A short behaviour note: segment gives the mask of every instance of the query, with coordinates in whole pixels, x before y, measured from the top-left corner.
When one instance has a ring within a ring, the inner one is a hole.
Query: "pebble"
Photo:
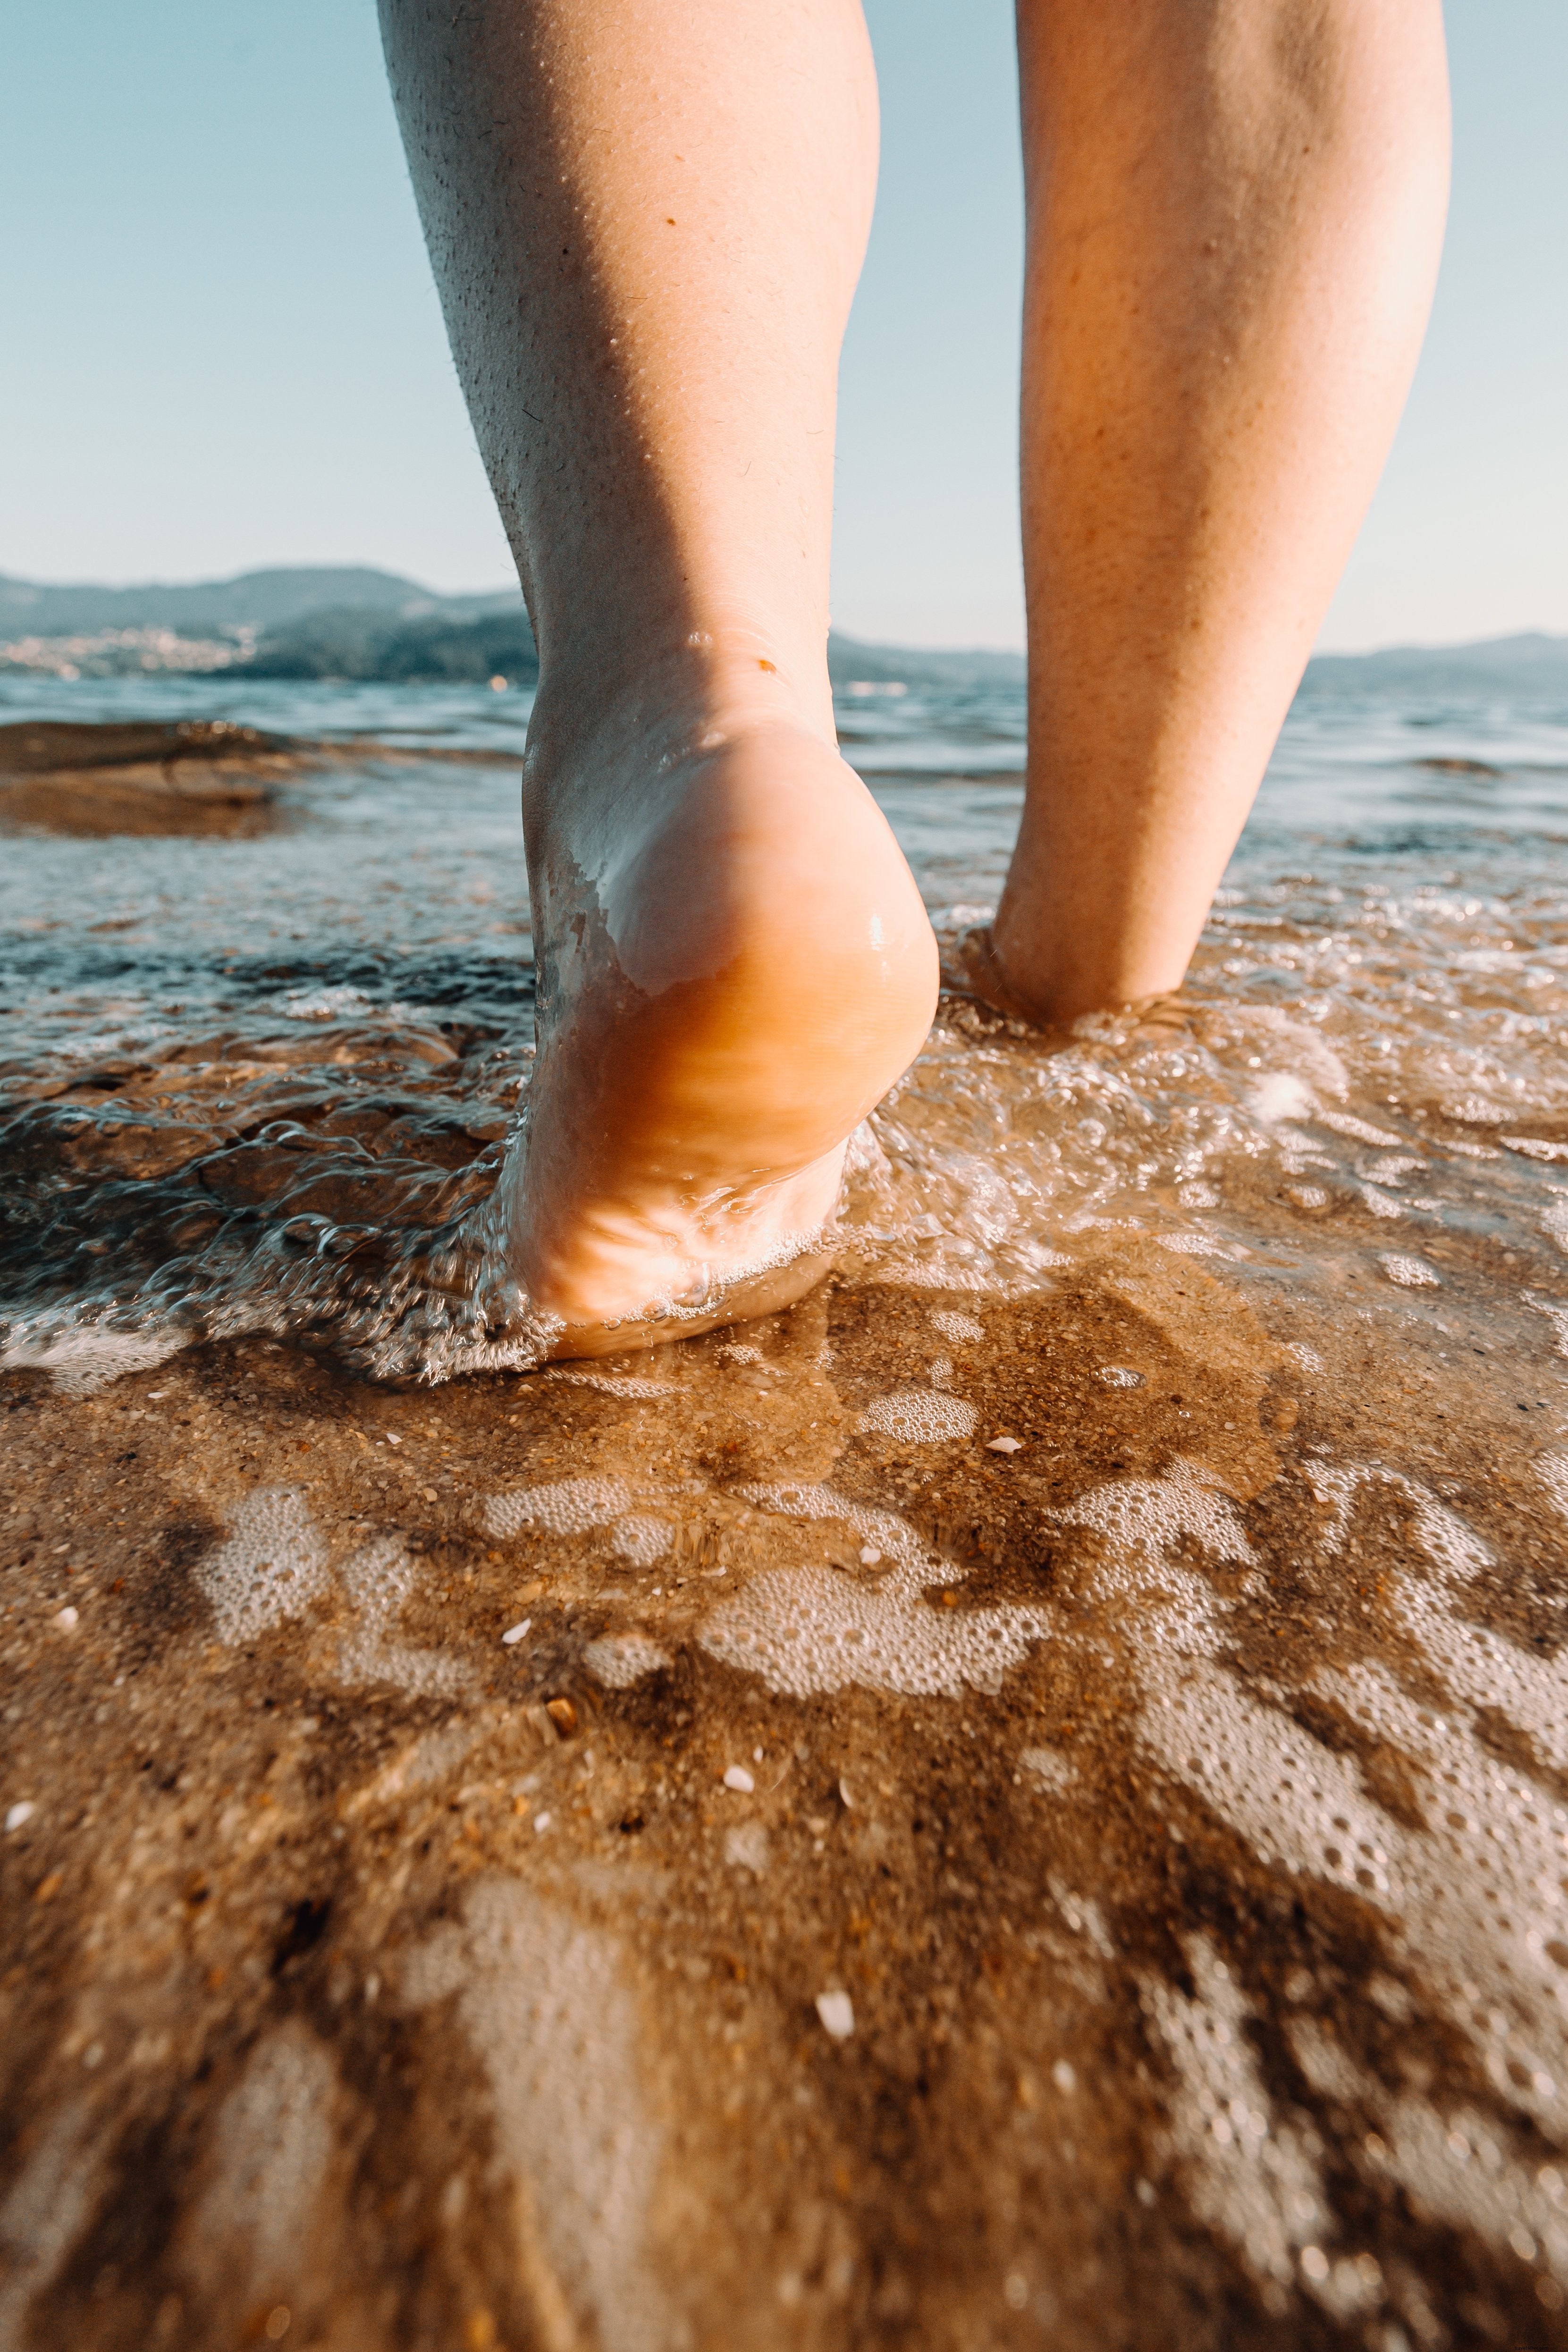
[[[5,1828],[8,1833],[21,1827],[33,1817],[37,1808],[31,1801],[23,1801],[12,1805],[5,1816]]]
[[[62,1630],[68,1633],[74,1630],[79,1622],[79,1613],[75,1606],[68,1604],[56,1614],[53,1622]]]
[[[506,1630],[501,1636],[502,1643],[507,1645],[513,1645],[520,1642],[531,1628],[531,1619],[524,1619]]]
[[[842,1990],[830,1990],[816,1996],[816,2006],[819,2018],[826,2031],[835,2039],[843,2040],[852,2035],[855,2029],[853,2005],[849,1995]]]
[[[1070,2094],[1076,2087],[1077,2079],[1075,2071],[1070,2063],[1065,2060],[1058,2060],[1052,2067],[1052,2077],[1058,2088],[1065,2094]]]
[[[843,1803],[847,1809],[852,1809],[855,1801],[846,1780],[841,1778],[838,1783],[838,1793]]]
[[[873,1566],[879,1564],[882,1559],[881,1551],[869,1544],[862,1547],[859,1552],[859,1562],[865,1566]]]
[[[732,1765],[727,1768],[723,1775],[723,1785],[731,1790],[743,1793],[752,1793],[755,1785],[752,1774],[742,1766]]]
[[[577,1728],[578,1718],[574,1705],[569,1697],[560,1696],[546,1702],[545,1712],[553,1723],[560,1737],[563,1738],[570,1738]]]
[[[1012,1436],[1004,1434],[986,1442],[987,1449],[1008,1454],[1022,1451],[1022,1442]]]
[[[536,1832],[542,1834],[551,1827],[552,1814],[547,1811],[543,1811],[534,1816],[533,1826]]]

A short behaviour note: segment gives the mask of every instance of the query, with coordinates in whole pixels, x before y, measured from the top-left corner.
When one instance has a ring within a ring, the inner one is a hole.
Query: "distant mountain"
[[[538,674],[532,636],[521,596],[514,589],[456,596],[437,595],[412,579],[365,567],[299,567],[254,571],[222,582],[106,588],[89,584],[51,586],[0,575],[0,668],[6,668],[5,643],[22,638],[79,639],[118,631],[173,631],[192,646],[161,649],[108,645],[74,655],[65,676],[120,668],[221,668],[270,677],[422,681],[483,680],[499,674],[525,684]],[[1460,646],[1397,647],[1358,656],[1324,655],[1310,662],[1301,691],[1308,698],[1364,691],[1568,693],[1568,638],[1532,633]],[[834,685],[1018,687],[1026,674],[1022,655],[984,650],[950,651],[872,645],[834,632],[827,647]]]
[[[247,675],[269,678],[372,680],[392,682],[482,682],[500,674],[514,684],[530,684],[537,677],[538,663],[531,632],[521,594],[506,598],[439,600],[391,618],[382,610],[351,606],[311,611],[296,621],[263,634],[244,667]]]
[[[353,606],[384,612],[424,610],[444,602],[412,580],[365,567],[300,567],[251,572],[228,580],[177,584],[157,583],[115,588],[88,584],[47,585],[0,575],[0,637],[68,635],[111,629],[169,628],[192,635],[273,629],[321,606]]]
[[[1568,692],[1568,638],[1534,632],[1458,646],[1393,647],[1362,655],[1321,655],[1310,662],[1303,682],[1303,693],[1413,689],[1442,692]]]
[[[828,640],[828,667],[834,686],[840,688],[860,681],[870,683],[926,683],[948,686],[1022,685],[1026,676],[1025,657],[1019,654],[983,649],[950,651],[872,645],[832,631]]]
[[[537,658],[523,601],[516,590],[444,597],[405,577],[361,567],[301,567],[252,572],[226,581],[108,588],[86,584],[52,586],[0,575],[0,668],[7,639],[98,640],[111,632],[171,631],[190,644],[153,648],[144,644],[75,643],[48,665],[66,677],[142,669],[244,669],[257,677],[398,681],[483,681],[497,674],[524,684],[537,676]],[[1006,653],[929,651],[869,645],[835,633],[828,641],[829,669],[835,683],[983,685],[1021,683],[1023,656]]]

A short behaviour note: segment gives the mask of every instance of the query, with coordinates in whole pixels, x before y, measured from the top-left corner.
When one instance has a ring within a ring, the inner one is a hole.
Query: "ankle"
[[[617,767],[625,756],[648,767],[670,764],[710,745],[705,739],[770,723],[802,726],[837,746],[824,636],[731,619],[677,633],[668,628],[651,633],[634,658],[616,659],[603,642],[586,641],[542,656],[540,683],[529,728],[524,778],[539,779],[584,763]]]

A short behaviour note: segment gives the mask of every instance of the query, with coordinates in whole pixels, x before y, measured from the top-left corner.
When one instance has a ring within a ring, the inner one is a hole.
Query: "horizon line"
[[[412,590],[440,603],[521,594],[515,580],[484,587],[437,588],[376,562],[358,561],[273,562],[246,565],[235,572],[183,579],[146,576],[122,580],[58,578],[0,572],[0,581],[27,588],[126,593],[137,589],[170,591],[232,585],[237,580],[275,572],[362,572],[406,582]],[[1498,629],[1485,635],[1437,639],[1399,638],[1370,644],[1318,643],[1308,659],[1365,659],[1381,654],[1451,652],[1480,648],[1524,637],[1540,637],[1550,642],[1568,643],[1568,632],[1536,624]],[[830,619],[830,633],[879,649],[929,653],[994,655],[1026,659],[1026,646],[1016,641],[999,643],[918,636],[867,635],[862,627],[846,627]]]

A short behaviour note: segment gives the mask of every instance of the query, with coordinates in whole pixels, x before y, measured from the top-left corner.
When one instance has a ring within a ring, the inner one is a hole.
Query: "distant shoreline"
[[[443,597],[400,575],[354,566],[258,570],[221,581],[120,587],[42,583],[0,575],[0,677],[53,677],[67,684],[79,677],[165,674],[394,683],[533,683],[538,658],[523,603],[515,590]],[[1532,631],[1467,644],[1314,655],[1301,690],[1444,686],[1462,691],[1568,692],[1568,637]],[[899,646],[870,643],[834,632],[828,640],[829,670],[836,686],[921,684],[957,688],[1021,688],[1026,678],[1025,656],[1009,651]]]

